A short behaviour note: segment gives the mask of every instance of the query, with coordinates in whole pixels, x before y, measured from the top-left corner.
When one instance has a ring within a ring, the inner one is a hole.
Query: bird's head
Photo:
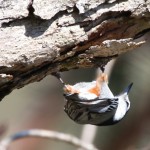
[[[114,97],[118,98],[118,106],[116,110],[116,112],[114,116],[114,122],[119,122],[123,117],[124,119],[125,114],[127,113],[130,108],[130,103],[129,99],[128,94],[133,84],[132,82],[122,93],[117,96]]]
[[[125,101],[127,106],[127,111],[128,111],[130,107],[130,103],[128,95],[132,87],[133,83],[129,84],[127,88],[120,94],[116,97],[118,97],[120,101]]]

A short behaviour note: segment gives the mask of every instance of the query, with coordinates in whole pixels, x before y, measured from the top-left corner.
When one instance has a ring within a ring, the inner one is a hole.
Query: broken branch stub
[[[134,40],[150,30],[150,3],[147,1],[139,0],[117,1],[103,1],[89,0],[85,1],[81,0],[51,1],[45,0],[41,2],[40,0],[34,1],[33,0],[27,1],[22,0],[20,1],[11,0],[5,1],[3,0],[0,4],[0,80],[0,100],[14,89],[23,87],[27,84],[43,79],[45,76],[54,72],[86,67],[103,66],[114,57],[138,47],[144,43],[143,41],[137,42]]]

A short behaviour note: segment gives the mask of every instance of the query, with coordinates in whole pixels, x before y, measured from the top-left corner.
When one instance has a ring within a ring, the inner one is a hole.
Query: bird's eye
[[[130,107],[130,103],[127,97],[126,102],[128,110]]]
[[[125,103],[126,101],[127,109],[131,108],[130,107],[130,102],[128,97],[129,96],[125,94],[124,97]]]
[[[126,101],[127,106],[128,108],[130,104],[128,104],[130,103]]]

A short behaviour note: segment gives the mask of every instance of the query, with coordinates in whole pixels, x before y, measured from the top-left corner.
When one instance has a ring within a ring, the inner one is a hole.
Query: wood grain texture
[[[37,1],[29,0],[2,0],[0,3],[0,100],[14,89],[20,88],[30,83],[41,80],[47,75],[53,72],[62,71],[78,68],[100,66],[106,65],[108,61],[114,57],[134,49],[144,43],[144,41],[136,40],[150,30],[150,0],[120,0],[119,2],[114,0],[35,0]]]

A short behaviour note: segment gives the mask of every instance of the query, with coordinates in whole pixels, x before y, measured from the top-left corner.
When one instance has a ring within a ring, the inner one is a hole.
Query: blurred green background
[[[150,145],[149,141],[150,137],[150,72],[150,54],[149,50],[150,44],[150,34],[142,38],[147,40],[146,44],[136,50],[127,53],[122,55],[116,60],[110,79],[109,83],[110,87],[115,94],[117,94],[123,90],[129,83],[133,82],[134,84],[129,96],[131,103],[131,108],[125,118],[119,123],[115,125],[107,127],[98,127],[95,138],[94,143],[99,149],[104,150],[150,150]],[[7,127],[5,134],[1,138],[1,139],[22,130],[34,128],[46,129],[51,130],[67,133],[80,137],[82,132],[83,126],[75,123],[71,120],[68,117],[63,110],[64,100],[62,93],[62,86],[57,79],[56,80],[53,76],[49,76],[39,82],[31,84],[21,89],[13,91],[11,94],[4,98],[0,105],[0,124]],[[49,140],[29,138],[21,140],[15,142],[11,145],[10,150],[73,150],[77,149],[72,146],[59,142]],[[83,69],[73,70],[66,72],[61,73],[63,78],[66,83],[73,84],[77,82],[84,81],[90,81],[95,79],[96,67],[91,69]]]

